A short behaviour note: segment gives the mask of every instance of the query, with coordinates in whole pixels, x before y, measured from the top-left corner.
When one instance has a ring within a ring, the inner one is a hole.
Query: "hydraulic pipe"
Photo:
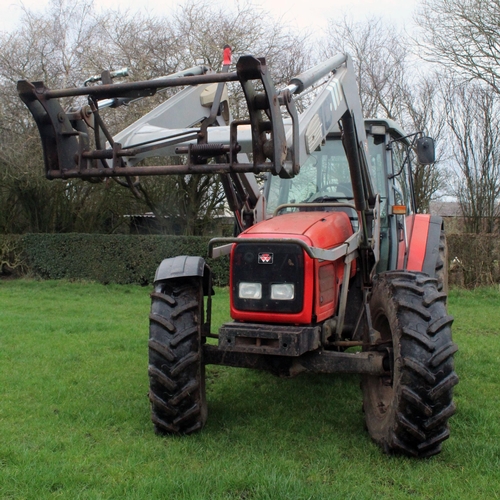
[[[106,168],[73,169],[69,170],[48,170],[45,175],[49,180],[61,178],[61,179],[78,178],[86,179],[97,178],[136,176],[165,175],[209,174],[222,174],[251,172],[256,173],[265,172],[269,172],[272,167],[270,162],[255,165],[252,163],[239,163],[232,165],[227,163],[219,164],[199,164],[177,165],[128,167]]]
[[[339,67],[347,60],[347,56],[344,54],[339,54],[318,65],[292,78],[287,88],[291,92],[295,94],[299,94],[332,71]]]

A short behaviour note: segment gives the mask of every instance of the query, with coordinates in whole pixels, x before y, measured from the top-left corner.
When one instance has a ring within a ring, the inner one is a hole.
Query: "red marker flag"
[[[224,47],[223,56],[223,64],[224,66],[229,65],[231,64],[231,60],[232,54],[231,48],[229,45],[225,45]]]

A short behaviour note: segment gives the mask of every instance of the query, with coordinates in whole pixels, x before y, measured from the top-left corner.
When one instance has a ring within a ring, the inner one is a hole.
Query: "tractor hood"
[[[325,211],[300,211],[281,215],[272,218],[261,222],[253,226],[241,234],[240,237],[245,238],[298,238],[315,247],[322,248],[331,248],[343,243],[353,234],[353,230],[349,217],[345,212],[341,211],[323,212]]]

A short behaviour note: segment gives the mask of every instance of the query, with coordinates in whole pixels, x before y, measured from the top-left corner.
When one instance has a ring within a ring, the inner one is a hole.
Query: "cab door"
[[[388,210],[391,246],[391,258],[390,269],[404,269],[406,266],[407,250],[415,213],[415,206],[412,188],[410,165],[412,154],[406,141],[391,137],[389,153],[390,153],[390,172],[388,176],[389,185],[388,200]]]

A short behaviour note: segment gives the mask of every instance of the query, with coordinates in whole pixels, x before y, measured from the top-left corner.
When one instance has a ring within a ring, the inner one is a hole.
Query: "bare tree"
[[[2,150],[0,154],[0,228],[3,232],[104,231],[114,231],[120,223],[119,215],[132,198],[129,193],[118,190],[108,184],[87,184],[79,181],[48,183],[43,177],[44,169],[39,134],[30,114],[17,96],[16,83],[18,79],[43,80],[51,87],[62,87],[81,84],[85,76],[96,72],[87,58],[98,19],[94,16],[91,3],[86,0],[70,3],[63,0],[54,0],[46,12],[41,14],[25,9],[21,26],[11,33],[2,35],[0,39],[0,128],[2,132]]]
[[[170,67],[161,67],[171,71],[192,66],[200,60],[218,70],[221,64],[222,47],[227,44],[231,46],[236,57],[249,53],[265,58],[278,86],[289,81],[291,77],[303,70],[307,59],[307,48],[306,37],[292,32],[282,23],[261,9],[243,2],[236,2],[233,8],[221,7],[191,0],[173,12],[171,19],[160,20],[161,25],[167,26],[169,45],[168,53],[174,52],[176,59],[170,58]],[[220,179],[216,176],[191,175],[193,176],[148,180],[142,180],[137,194],[167,227],[173,219],[180,222],[185,234],[200,234],[205,226],[210,226],[213,215],[223,202],[224,196]],[[232,111],[238,118],[245,115],[246,107],[241,89],[237,83],[231,86]],[[129,29],[127,46],[141,46],[142,32]],[[151,28],[147,44],[154,38],[155,22],[148,21],[144,24]],[[113,40],[124,42],[125,37],[111,36]],[[159,54],[155,59],[168,61]]]
[[[439,112],[441,108],[438,78],[435,74],[419,74],[413,67],[414,60],[410,50],[409,38],[400,30],[379,18],[372,18],[357,23],[344,16],[343,21],[331,20],[326,35],[326,55],[342,52],[347,52],[352,56],[357,76],[363,111],[366,117],[393,119],[400,123],[409,133],[422,131],[439,141],[443,134],[444,118]],[[443,189],[443,172],[437,165],[430,166],[416,165],[413,171],[413,181],[416,197],[416,204],[419,211],[428,211],[430,201]],[[443,152],[440,147],[438,158],[442,158]]]
[[[441,194],[445,186],[445,180],[447,172],[443,165],[448,154],[446,137],[446,120],[443,111],[443,104],[440,89],[440,76],[434,73],[430,73],[407,85],[402,95],[404,115],[400,119],[408,131],[421,131],[435,139],[437,146],[437,163],[430,165],[422,165],[417,162],[413,167],[412,175],[417,211],[425,213],[429,211],[430,202]]]
[[[128,66],[135,81],[159,77],[193,65],[200,59],[218,69],[221,63],[223,46],[230,43],[237,54],[251,53],[265,57],[278,83],[287,82],[293,74],[301,71],[307,58],[306,37],[296,33],[263,10],[241,2],[222,8],[206,2],[189,1],[167,17],[132,16],[127,13],[108,11],[96,13],[91,0],[52,0],[48,10],[39,14],[25,8],[23,21],[18,29],[0,38],[0,129],[3,135],[0,182],[0,231],[55,231],[92,230],[91,224],[100,224],[101,230],[107,230],[108,220],[118,213],[135,213],[151,210],[157,214],[159,220],[176,219],[184,222],[183,231],[190,234],[199,234],[222,201],[221,183],[217,177],[194,176],[184,179],[176,177],[141,181],[134,198],[126,189],[123,195],[117,195],[117,186],[112,182],[89,184],[80,181],[48,183],[44,180],[40,140],[33,120],[14,92],[17,79],[42,80],[51,88],[81,85],[86,78],[105,70]],[[144,99],[129,106],[103,113],[111,124],[111,132],[116,133],[170,95],[168,91],[149,99]],[[18,210],[3,210],[2,206],[17,206]],[[235,94],[235,104],[243,96]]]
[[[429,60],[445,66],[450,70],[459,73],[467,79],[477,79],[489,85],[496,93],[500,93],[500,40],[498,36],[500,29],[500,0],[423,0],[414,18],[421,29],[416,41],[420,45],[423,55]]]
[[[454,159],[459,170],[454,190],[464,216],[466,231],[475,233],[484,232],[494,232],[500,214],[498,202],[500,195],[500,101],[498,96],[490,90],[479,84],[457,86],[453,81],[446,86],[446,115],[453,142]]]
[[[389,25],[380,18],[371,18],[358,23],[347,17],[340,21],[332,19],[327,29],[326,36],[327,55],[331,55],[341,52],[347,52],[352,56],[358,80],[364,116],[397,119],[401,114],[401,102],[402,90],[406,85],[406,71],[408,52],[405,44],[401,42],[401,35],[395,27]]]

